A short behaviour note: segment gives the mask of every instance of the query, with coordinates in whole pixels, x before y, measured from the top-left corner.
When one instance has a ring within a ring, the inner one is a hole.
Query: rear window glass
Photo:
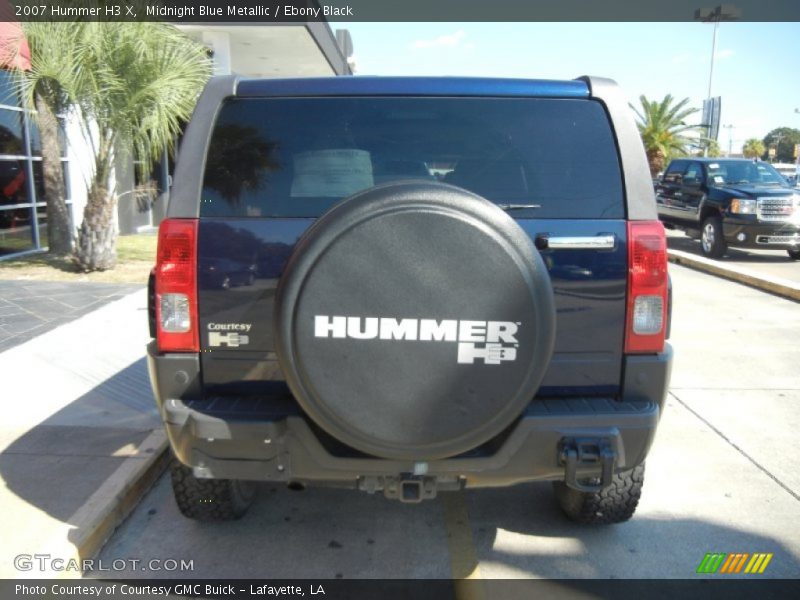
[[[218,115],[207,156],[200,216],[239,217],[316,217],[343,198],[378,184],[412,179],[444,182],[463,187],[499,204],[537,204],[541,208],[516,210],[513,216],[543,218],[624,218],[624,197],[615,143],[603,108],[595,101],[564,99],[489,98],[356,98],[233,99],[226,102]]]

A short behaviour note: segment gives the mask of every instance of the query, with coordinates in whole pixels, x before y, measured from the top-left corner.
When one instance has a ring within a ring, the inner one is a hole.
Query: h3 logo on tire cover
[[[521,324],[520,322],[494,321],[415,319],[400,319],[380,317],[356,317],[315,315],[314,335],[318,338],[332,338],[339,339],[412,341],[433,342],[458,342],[457,363],[464,364],[474,364],[476,359],[482,359],[486,365],[497,365],[504,361],[514,361],[517,356],[518,341],[515,336]]]

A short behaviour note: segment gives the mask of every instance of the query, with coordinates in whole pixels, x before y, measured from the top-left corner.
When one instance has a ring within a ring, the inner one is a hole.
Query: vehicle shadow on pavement
[[[466,491],[466,497],[477,555],[480,562],[487,561],[490,567],[481,566],[483,577],[523,577],[532,576],[552,578],[693,578],[706,553],[773,553],[774,557],[762,577],[777,578],[795,578],[800,570],[800,560],[779,540],[750,531],[755,527],[726,517],[724,511],[703,505],[703,498],[698,498],[698,511],[715,513],[713,520],[661,511],[655,512],[642,506],[629,522],[606,526],[589,526],[573,523],[562,514],[556,503],[549,483],[534,483],[513,488]],[[723,577],[754,577],[743,573]],[[659,501],[667,504],[670,499],[664,498]]]
[[[4,429],[3,449],[0,453],[0,476],[5,485],[2,491],[4,546],[8,552],[36,552],[37,544],[60,537],[66,538],[64,525],[69,525],[69,540],[82,539],[86,534],[72,519],[78,512],[128,458],[139,458],[140,445],[155,430],[162,429],[149,384],[145,358],[129,365],[36,425],[31,426],[10,416]],[[47,399],[21,399],[33,403]],[[5,555],[0,561],[7,562]],[[8,425],[9,420],[17,425]]]
[[[438,500],[409,505],[353,490],[318,488],[294,491],[281,484],[259,483],[256,502],[241,520],[226,522],[198,522],[182,517],[173,499],[169,476],[165,475],[142,501],[139,507],[107,543],[98,557],[107,565],[119,558],[139,559],[144,562],[156,557],[193,561],[192,572],[172,572],[132,569],[115,574],[121,577],[148,578],[190,577],[213,578],[448,578],[450,570],[441,504]],[[107,577],[102,572],[92,576]]]
[[[527,484],[510,488],[462,491],[468,515],[466,520],[448,518],[442,494],[438,499],[412,506],[349,490],[314,488],[297,492],[272,484],[261,484],[255,505],[239,522],[199,523],[181,517],[172,498],[168,477],[163,478],[99,554],[105,565],[119,559],[169,558],[194,562],[191,574],[132,570],[116,574],[122,577],[297,578],[460,578],[478,576],[485,579],[542,577],[556,578],[693,578],[706,552],[740,553],[771,552],[775,555],[763,577],[796,577],[800,563],[783,545],[770,538],[748,532],[747,527],[695,519],[668,514],[643,514],[622,525],[599,527],[580,526],[567,520],[556,506],[548,483]]]

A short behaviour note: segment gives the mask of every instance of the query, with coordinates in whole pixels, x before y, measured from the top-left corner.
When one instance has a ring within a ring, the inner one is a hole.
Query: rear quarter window
[[[378,184],[414,179],[446,182],[468,189],[496,203],[538,204],[542,208],[514,211],[516,217],[555,218],[623,218],[626,211],[617,149],[604,107],[592,100],[527,98],[372,97],[338,98],[253,98],[228,100],[220,109],[207,153],[200,215],[224,217],[317,217],[343,198]]]

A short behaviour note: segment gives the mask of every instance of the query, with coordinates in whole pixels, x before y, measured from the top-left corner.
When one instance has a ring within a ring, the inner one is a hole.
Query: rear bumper
[[[388,492],[393,481],[409,476],[430,482],[434,489],[509,485],[527,480],[564,480],[565,466],[559,449],[566,439],[600,439],[616,453],[615,470],[627,470],[643,462],[653,441],[667,391],[673,353],[668,345],[664,354],[626,357],[622,399],[602,398],[535,399],[519,419],[502,435],[466,455],[427,462],[383,459],[363,455],[335,443],[305,418],[291,398],[202,398],[198,356],[187,354],[158,355],[153,343],[148,348],[148,365],[155,395],[173,451],[180,461],[192,467],[196,477],[310,482]],[[591,477],[597,475],[597,466],[578,466],[578,476]]]

